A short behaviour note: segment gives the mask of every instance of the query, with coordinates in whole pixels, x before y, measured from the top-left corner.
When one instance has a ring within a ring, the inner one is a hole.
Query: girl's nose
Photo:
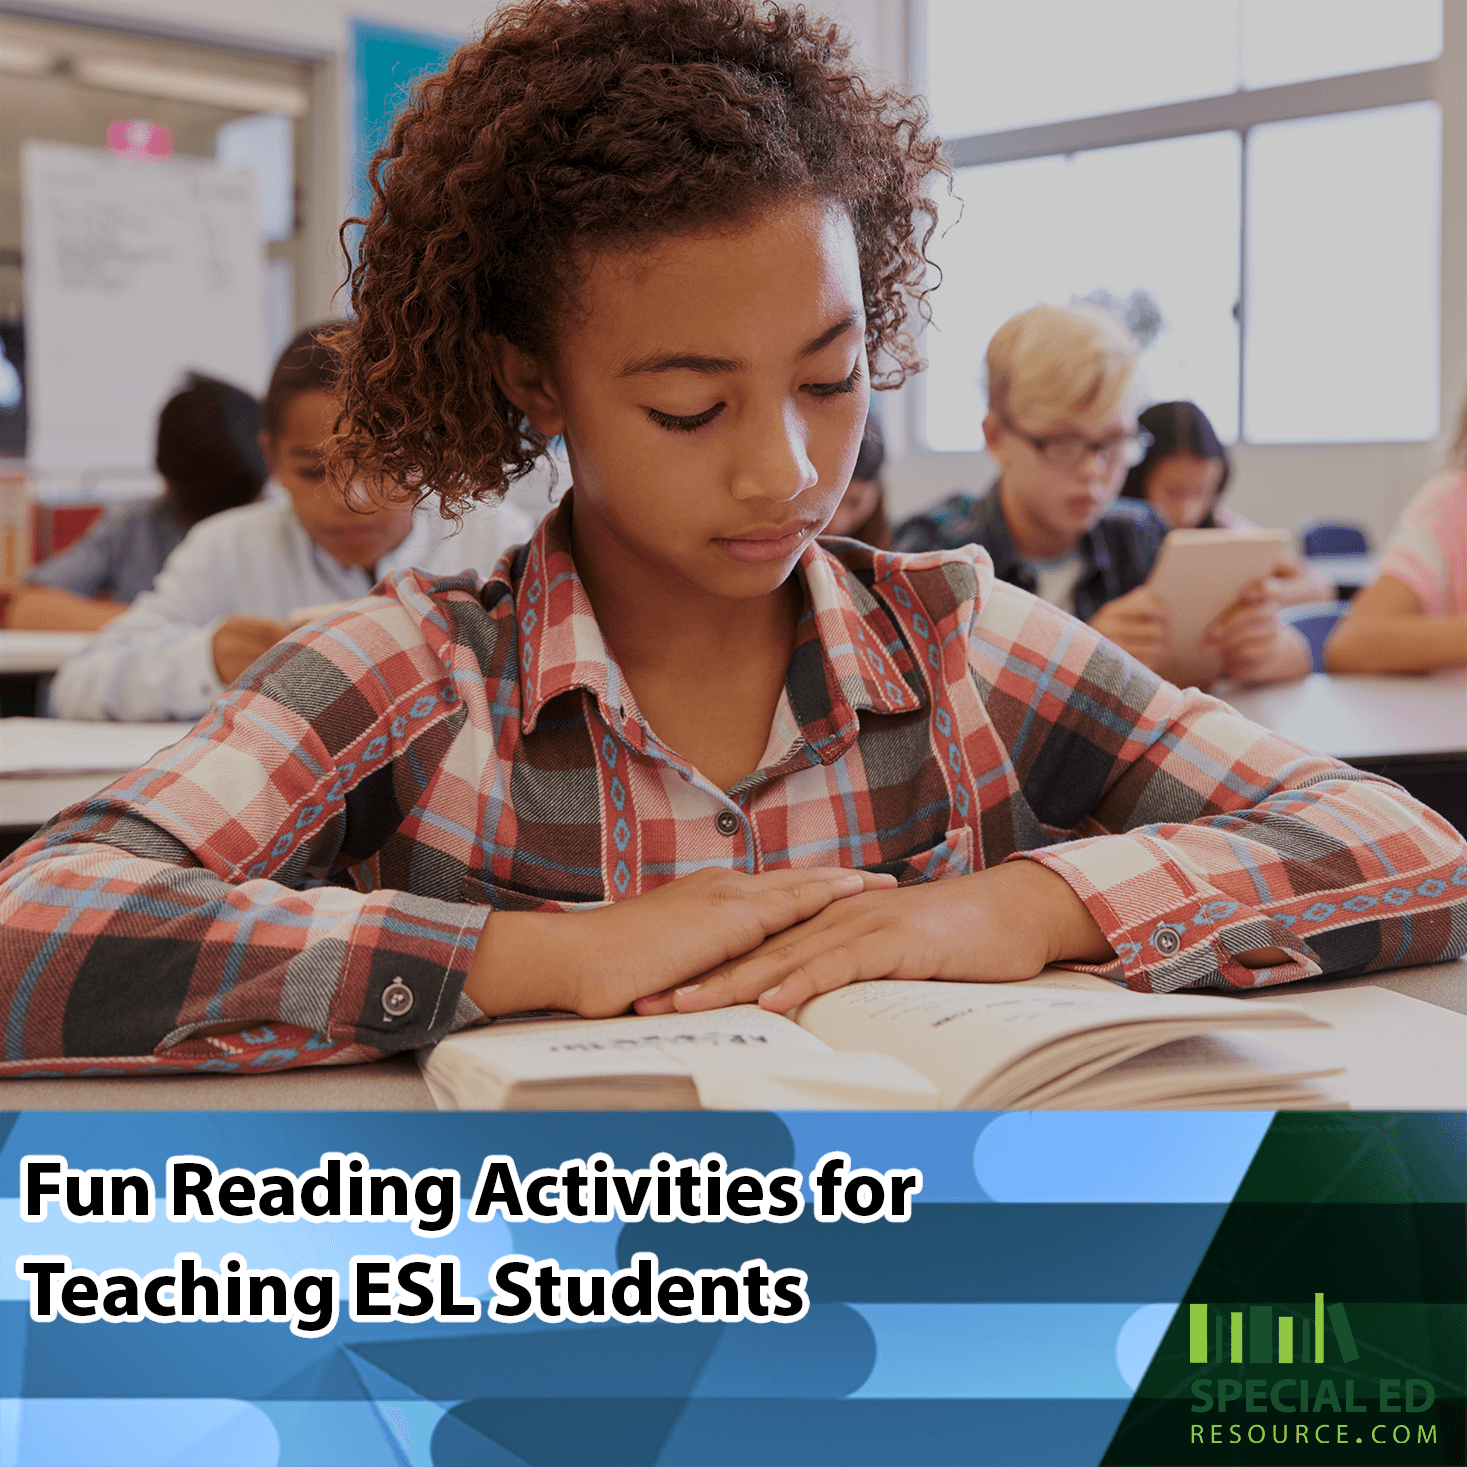
[[[740,458],[732,478],[732,492],[736,498],[747,499],[761,498],[774,502],[789,502],[819,483],[819,474],[808,456],[805,425],[798,411],[790,410],[773,423],[765,417],[752,424],[738,446]]]

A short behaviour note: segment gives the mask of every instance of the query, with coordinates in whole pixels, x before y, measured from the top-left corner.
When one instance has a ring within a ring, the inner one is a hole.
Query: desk
[[[163,1076],[116,1079],[0,1080],[0,1110],[294,1110],[416,1110],[435,1108],[411,1056],[398,1056],[373,1064],[290,1071],[258,1076]],[[1346,979],[1326,979],[1259,992],[1285,1001],[1290,993],[1372,985],[1393,990],[1441,1008],[1467,1014],[1467,959]]]
[[[0,714],[30,716],[43,711],[44,685],[64,661],[92,639],[93,633],[31,631],[0,629]]]
[[[64,661],[92,640],[95,634],[88,632],[61,632],[0,629],[0,674],[39,674],[56,672]]]
[[[1228,693],[1229,702],[1244,716],[1307,747],[1393,779],[1467,833],[1467,669],[1458,668],[1429,675],[1371,675],[1345,676],[1317,673],[1296,682]]]
[[[154,753],[183,737],[194,726],[186,723],[133,724],[23,718],[0,719],[0,854],[8,853],[29,833],[68,806],[89,797],[121,775],[141,765]]]
[[[1379,574],[1380,556],[1368,554],[1351,554],[1347,555],[1317,555],[1306,558],[1309,567],[1322,575],[1348,596],[1356,591],[1374,583]]]

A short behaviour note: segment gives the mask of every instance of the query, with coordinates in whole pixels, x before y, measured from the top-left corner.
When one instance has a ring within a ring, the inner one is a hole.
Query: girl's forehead
[[[643,365],[648,353],[715,350],[741,355],[751,338],[764,343],[804,346],[836,322],[853,316],[864,324],[859,257],[851,221],[843,209],[817,200],[798,200],[769,208],[746,220],[712,229],[664,236],[653,242],[591,256],[582,275],[577,310],[566,334],[579,346],[621,359],[619,369]]]

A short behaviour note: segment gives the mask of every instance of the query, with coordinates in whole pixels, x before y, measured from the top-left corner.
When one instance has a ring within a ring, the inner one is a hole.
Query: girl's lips
[[[809,535],[813,527],[809,522],[800,522],[791,526],[765,531],[755,531],[738,538],[720,538],[715,541],[734,559],[747,563],[765,563],[782,559],[798,550]]]

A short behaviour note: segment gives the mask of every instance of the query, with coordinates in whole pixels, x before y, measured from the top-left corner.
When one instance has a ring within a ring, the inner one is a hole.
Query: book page
[[[700,1105],[705,1109],[812,1110],[935,1109],[942,1105],[937,1086],[907,1065],[885,1054],[794,1050],[781,1047],[687,1044],[662,1051],[687,1069],[695,1083]]]
[[[1298,1059],[1290,1050],[1290,1035],[1280,1045],[1235,1032],[1221,1031],[1174,1040],[1113,1065],[1097,1076],[1073,1087],[1059,1081],[1052,1091],[1030,1099],[1036,1107],[1071,1109],[1109,1109],[1134,1108],[1158,1102],[1186,1108],[1345,1108],[1343,1093],[1339,1080],[1343,1067],[1315,1057],[1313,1062]]]
[[[482,1104],[483,1088],[475,1083],[475,1073],[489,1075],[503,1088],[519,1083],[603,1079],[611,1089],[619,1077],[662,1077],[687,1080],[689,1071],[673,1056],[685,1050],[719,1048],[738,1055],[775,1049],[820,1054],[828,1047],[787,1019],[749,1004],[705,1013],[587,1020],[574,1016],[514,1019],[458,1032],[419,1057],[426,1080],[447,1090],[462,1105]]]
[[[1107,992],[1084,986],[885,981],[854,984],[808,1001],[797,1014],[800,1025],[838,1050],[876,1050],[903,1060],[935,1082],[946,1106],[1023,1104],[1023,1093],[1082,1065],[1096,1066],[1110,1054],[1118,1058],[1146,1049],[1144,1030],[1155,1025],[1155,1044],[1218,1028],[1257,1027],[1261,1013],[1269,1014],[1263,1026],[1313,1025],[1319,1022],[1291,1009],[1242,1004],[1231,998],[1134,994],[1106,983]],[[1017,1095],[1001,1079],[1022,1064],[1025,1074]],[[1043,1051],[1065,1041],[1050,1065]]]

